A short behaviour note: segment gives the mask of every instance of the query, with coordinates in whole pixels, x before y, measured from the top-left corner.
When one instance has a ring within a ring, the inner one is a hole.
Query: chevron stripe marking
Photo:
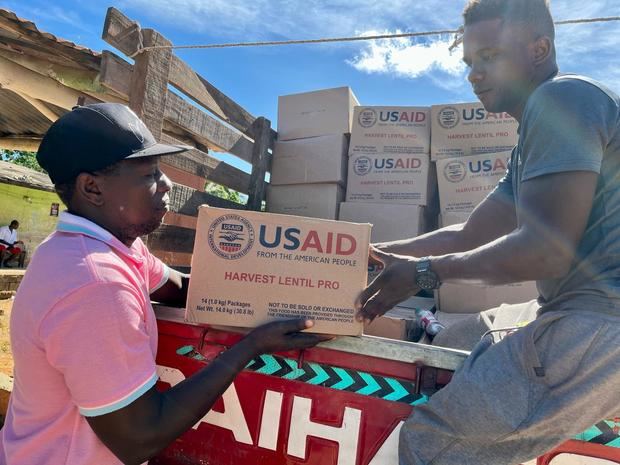
[[[353,392],[359,393],[362,389],[366,387],[368,385],[364,381],[360,375],[360,373],[356,371],[351,370],[347,372],[351,377],[352,378],[354,383],[349,387],[349,390]]]
[[[393,390],[392,393],[384,397],[385,400],[393,401],[397,401],[408,395],[409,393],[403,386],[402,384],[394,379],[389,378],[385,378],[386,381]]]
[[[282,367],[276,360],[273,356],[267,355],[261,355],[260,357],[266,365],[264,367],[261,371],[261,373],[271,375],[275,375]]]
[[[361,390],[357,391],[358,394],[365,395],[373,395],[382,388],[380,386],[375,380],[376,379],[367,373],[359,372],[360,377],[366,382],[367,386]]]
[[[385,397],[393,392],[393,391],[390,385],[388,384],[386,379],[382,377],[374,377],[376,381],[379,385],[381,388],[381,390],[373,394],[373,397],[385,398]]]
[[[313,368],[311,363],[305,363],[303,364],[304,374],[300,376],[300,377],[296,380],[301,382],[308,383],[309,381],[317,376],[317,373]]]
[[[332,386],[333,389],[344,390],[351,391],[350,387],[355,383],[352,378],[347,372],[347,371],[341,368],[334,367],[335,373],[342,379],[338,383]]]
[[[320,365],[312,363],[309,363],[310,367],[316,372],[316,376],[308,381],[309,384],[317,385],[321,385],[326,381],[329,379],[329,375],[323,369]]]
[[[291,372],[283,376],[284,379],[296,380],[305,374],[307,371],[303,368],[308,365],[303,364],[301,369],[294,360],[288,359],[284,359],[284,362],[288,365],[291,370]]]
[[[322,382],[322,386],[331,388],[340,381],[340,379],[334,369],[335,368],[327,365],[323,365],[322,367],[325,372],[328,376],[328,378],[323,384]]]

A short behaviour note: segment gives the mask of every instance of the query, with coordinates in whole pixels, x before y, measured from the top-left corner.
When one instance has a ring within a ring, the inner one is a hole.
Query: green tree
[[[45,171],[38,163],[36,159],[36,154],[32,152],[0,149],[0,156],[2,160],[26,167],[40,172],[45,173]]]
[[[206,192],[217,197],[229,200],[238,203],[243,203],[240,193],[236,191],[221,185],[212,182],[208,182],[206,186]]]

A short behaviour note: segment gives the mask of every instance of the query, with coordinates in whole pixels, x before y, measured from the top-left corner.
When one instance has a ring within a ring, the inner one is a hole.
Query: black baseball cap
[[[106,168],[124,159],[175,154],[187,151],[193,147],[178,145],[169,145],[158,143],[146,126],[128,106],[116,103],[101,103],[75,107],[52,124],[42,140],[36,156],[38,162],[48,173],[53,183],[57,184],[70,181],[83,172],[92,172]]]

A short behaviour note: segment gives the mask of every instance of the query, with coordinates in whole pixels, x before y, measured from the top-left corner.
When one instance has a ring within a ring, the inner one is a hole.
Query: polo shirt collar
[[[83,217],[69,213],[68,211],[64,211],[59,214],[59,220],[56,229],[59,232],[83,235],[100,241],[105,243],[120,253],[136,262],[141,263],[143,260],[142,256],[135,251],[132,247],[128,247],[112,234],[108,231],[95,223]]]

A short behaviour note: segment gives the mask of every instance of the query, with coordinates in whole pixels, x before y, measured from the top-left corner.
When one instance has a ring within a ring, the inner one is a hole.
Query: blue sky
[[[457,28],[461,23],[460,13],[466,0],[393,0],[389,1],[365,0],[120,0],[113,2],[78,0],[0,0],[0,6],[12,10],[21,17],[35,22],[40,29],[99,51],[112,48],[100,39],[106,8],[112,4],[144,27],[156,28],[177,45],[347,36],[377,33],[409,32]],[[267,116],[276,127],[277,95],[347,85],[351,87],[363,105],[425,105],[472,101],[476,100],[465,78],[465,69],[460,61],[462,48],[447,52],[453,37],[446,36],[427,39],[362,42],[339,44],[181,51],[175,52],[209,81],[255,115]],[[620,44],[620,22],[585,25],[558,26],[557,33],[558,60],[562,71],[584,73],[601,80],[620,93],[620,69],[618,55]],[[620,2],[616,0],[552,0],[552,11],[556,20],[584,17],[620,16]]]

